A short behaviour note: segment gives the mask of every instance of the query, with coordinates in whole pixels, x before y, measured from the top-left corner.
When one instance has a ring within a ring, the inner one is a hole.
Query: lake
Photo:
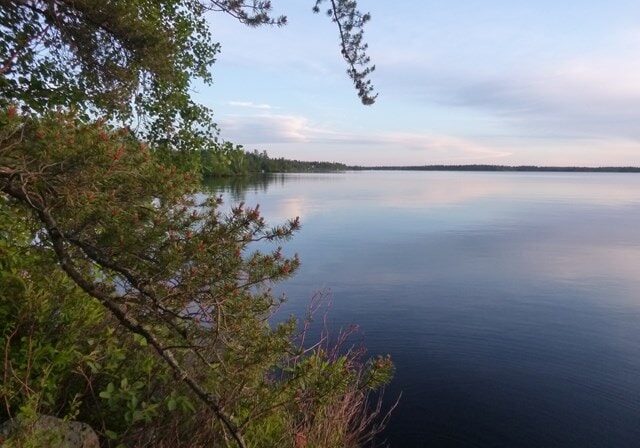
[[[300,215],[303,228],[285,247],[288,253],[298,252],[303,262],[297,277],[278,287],[290,297],[282,312],[302,314],[315,290],[331,289],[330,325],[335,329],[356,322],[370,354],[391,354],[398,371],[385,396],[403,396],[384,435],[392,447],[640,447],[640,174],[574,173],[350,172],[332,174],[287,174],[227,185],[212,185],[231,202],[243,200],[250,205],[260,204],[262,212],[272,224]]]

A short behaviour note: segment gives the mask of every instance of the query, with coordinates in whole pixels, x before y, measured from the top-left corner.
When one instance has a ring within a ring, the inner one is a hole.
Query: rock
[[[40,446],[50,448],[98,448],[100,447],[98,438],[94,430],[88,425],[84,423],[73,421],[66,421],[52,416],[42,415],[33,421],[21,421],[14,419],[4,422],[0,427],[0,445],[6,440],[13,440],[17,442],[24,440],[29,440],[32,446]]]

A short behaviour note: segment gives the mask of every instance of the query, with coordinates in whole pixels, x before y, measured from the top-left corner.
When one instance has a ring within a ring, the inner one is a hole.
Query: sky
[[[213,108],[221,129],[221,137],[250,149],[266,150],[271,156],[371,165],[474,164],[513,164],[604,166],[640,166],[640,0],[407,0],[403,1],[359,0],[360,9],[373,15],[364,35],[370,47],[369,53],[377,68],[371,77],[380,96],[374,106],[363,106],[357,97],[339,51],[337,30],[326,16],[312,14],[313,0],[274,0],[274,12],[288,15],[287,27],[250,29],[219,13],[209,18],[215,39],[221,43],[222,51],[213,67],[213,86],[194,85],[195,99]]]

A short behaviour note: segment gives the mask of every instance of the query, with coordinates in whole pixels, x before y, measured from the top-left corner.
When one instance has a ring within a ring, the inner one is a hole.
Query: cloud
[[[379,130],[363,131],[345,131],[333,126],[315,121],[305,116],[280,114],[266,112],[252,115],[229,115],[221,117],[219,121],[223,138],[243,145],[248,149],[266,150],[273,156],[307,160],[325,160],[361,165],[468,164],[474,163],[499,164],[575,165],[590,166],[637,165],[640,155],[640,142],[636,139],[624,136],[601,136],[585,135],[572,128],[573,135],[558,122],[546,123],[546,129],[539,124],[546,116],[541,112],[521,112],[517,118],[511,118],[513,124],[518,124],[518,120],[523,120],[521,126],[526,129],[527,135],[522,132],[512,135],[470,135],[464,136],[439,131],[405,132]],[[556,129],[552,129],[551,124],[557,125]],[[525,116],[530,117],[526,123]]]
[[[231,106],[236,107],[240,107],[253,109],[268,110],[273,109],[272,105],[266,104],[257,104],[252,102],[242,101],[230,101],[227,103]]]
[[[640,32],[618,32],[601,49],[564,58],[534,58],[498,64],[490,69],[486,66],[480,69],[450,66],[446,60],[425,62],[416,55],[416,63],[405,62],[389,69],[387,74],[389,86],[396,95],[409,96],[423,104],[438,107],[466,108],[478,112],[491,114],[501,120],[516,135],[555,138],[624,138],[640,140],[640,83],[637,78],[640,71]]]
[[[476,54],[478,45],[456,46],[463,54],[447,51],[452,47],[435,45],[426,52],[423,44],[383,50],[377,59],[376,84],[382,92],[381,99],[371,112],[376,124],[363,124],[361,117],[370,112],[353,111],[343,104],[334,112],[323,113],[323,118],[313,114],[327,105],[321,99],[303,115],[281,113],[270,105],[245,101],[229,101],[234,113],[220,118],[223,137],[253,148],[265,149],[274,155],[312,160],[334,160],[357,164],[398,165],[402,164],[471,163],[562,165],[638,165],[640,158],[640,85],[636,78],[640,70],[640,29],[613,30],[606,36],[582,46],[549,40],[515,48],[494,47],[495,55],[487,53],[471,61],[462,55]],[[282,98],[278,102],[285,107],[288,101]],[[300,104],[293,104],[292,109],[301,110]]]
[[[411,149],[422,152],[437,159],[447,160],[453,162],[460,160],[477,160],[502,158],[511,155],[511,152],[507,151],[468,139],[446,135],[403,133],[389,133],[380,136],[380,143],[385,143],[391,145],[399,145],[405,148]]]
[[[486,110],[499,115],[508,123],[522,129],[532,130],[540,136],[561,137],[623,137],[640,139],[640,128],[636,125],[640,120],[640,93],[639,88],[620,73],[640,72],[640,65],[623,69],[618,65],[610,64],[617,69],[605,70],[595,67],[608,64],[592,62],[587,65],[580,62],[572,62],[551,72],[512,78],[495,77],[478,81],[461,80],[455,87],[450,87],[439,100],[452,105]]]
[[[220,125],[224,137],[241,144],[299,143],[307,142],[315,132],[313,128],[310,127],[306,118],[297,116],[290,115],[266,114],[255,115],[228,115],[220,119]]]
[[[310,122],[308,118],[301,116],[264,113],[255,115],[232,115],[224,117],[220,120],[223,137],[243,145],[256,146],[268,150],[275,145],[293,145],[297,147],[317,148],[321,146],[345,152],[355,152],[356,158],[364,147],[370,156],[377,153],[396,154],[400,152],[413,153],[414,159],[432,163],[471,161],[490,159],[497,159],[511,155],[508,151],[468,139],[446,135],[422,133],[374,132],[366,133],[344,132]],[[323,157],[319,154],[315,159]],[[359,163],[365,163],[361,159]]]

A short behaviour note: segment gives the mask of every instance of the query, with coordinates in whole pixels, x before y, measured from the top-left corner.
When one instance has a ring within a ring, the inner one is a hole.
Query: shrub
[[[0,116],[0,188],[2,192],[2,250],[0,328],[4,337],[2,397],[5,403],[4,416],[50,414],[76,419],[93,425],[108,446],[283,446],[328,448],[354,446],[366,439],[375,426],[366,397],[388,381],[393,367],[387,357],[367,362],[352,351],[341,354],[322,343],[307,351],[296,343],[298,325],[293,318],[274,325],[269,321],[282,299],[273,296],[268,285],[292,276],[299,264],[298,257],[285,258],[278,246],[268,253],[253,250],[255,241],[285,241],[300,227],[297,218],[277,227],[268,227],[257,208],[237,207],[223,214],[218,198],[201,199],[196,193],[199,183],[195,175],[161,163],[146,145],[125,129],[112,128],[105,123],[84,121],[69,113],[54,113],[38,119],[26,119],[10,109]]]

